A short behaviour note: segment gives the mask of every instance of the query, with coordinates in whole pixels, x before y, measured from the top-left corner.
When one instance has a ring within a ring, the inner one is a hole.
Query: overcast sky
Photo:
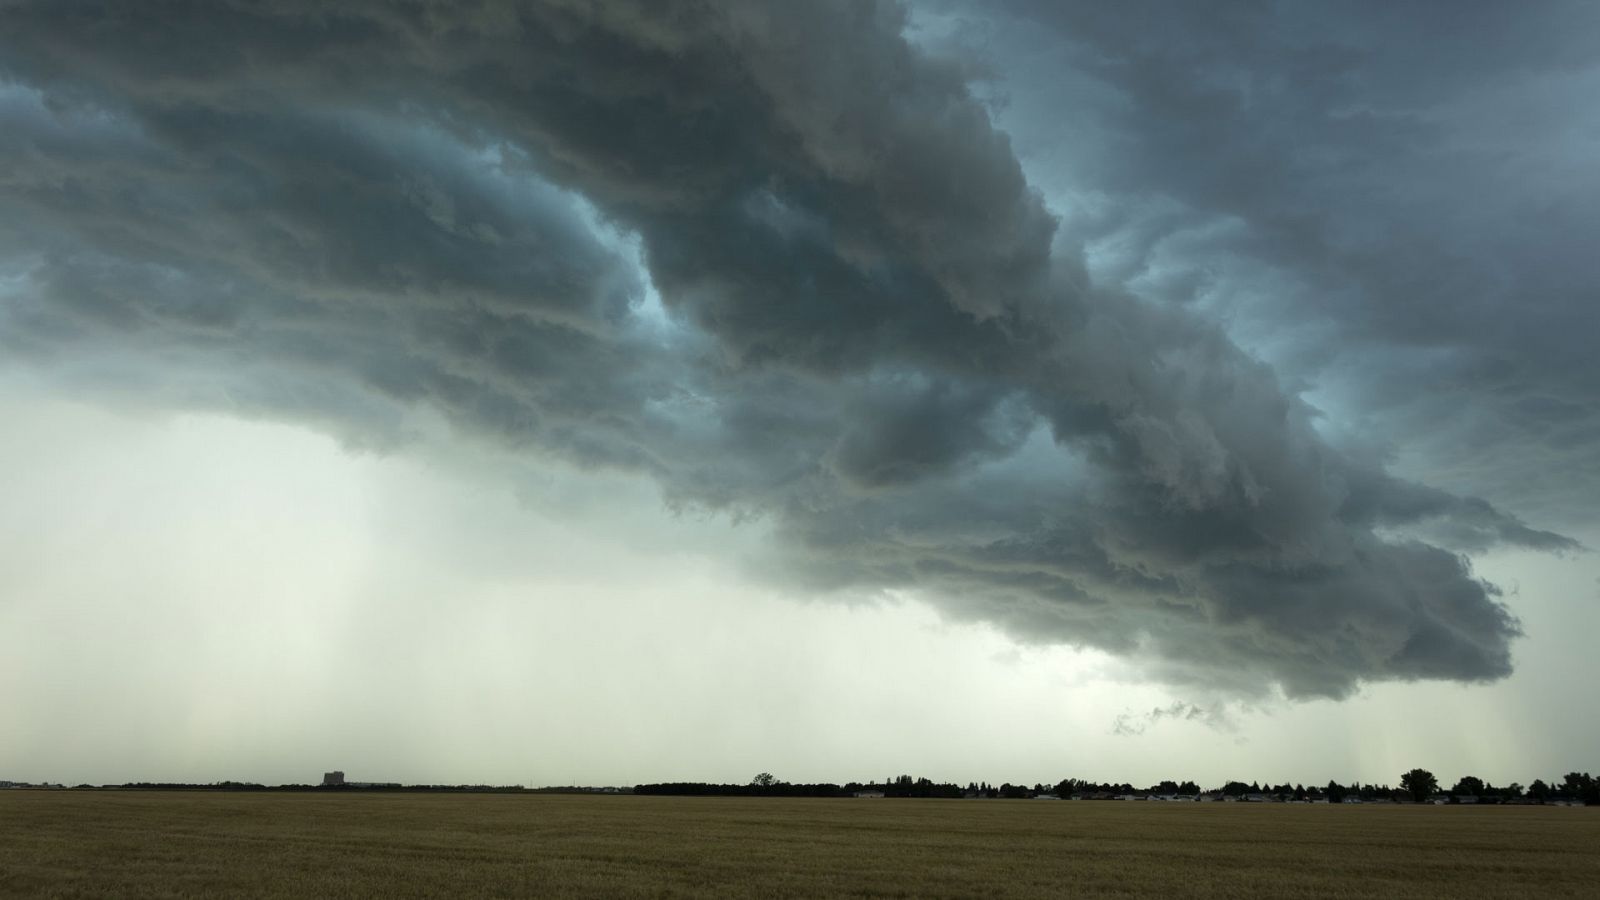
[[[1600,767],[1600,610],[1600,306],[1600,4],[1418,2],[608,3],[1,2],[0,24],[0,779],[308,782],[337,767],[355,780],[601,784],[664,780],[869,780],[906,772],[962,781],[1157,780],[1394,781],[1413,765],[1505,783]]]

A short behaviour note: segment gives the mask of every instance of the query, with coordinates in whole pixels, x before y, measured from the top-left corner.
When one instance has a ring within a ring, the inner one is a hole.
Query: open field
[[[169,793],[0,791],[0,896],[15,897],[689,897],[1121,897],[1151,895],[1215,897],[1595,897],[1600,883],[1600,809],[1411,807],[1003,801],[835,800],[492,795]]]

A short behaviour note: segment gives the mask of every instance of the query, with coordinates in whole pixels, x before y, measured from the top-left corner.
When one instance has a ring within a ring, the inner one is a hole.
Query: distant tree
[[[1402,775],[1400,782],[1401,787],[1408,792],[1416,802],[1425,802],[1438,788],[1438,782],[1434,774],[1424,769],[1416,768]]]
[[[1589,800],[1588,796],[1596,784],[1595,779],[1588,773],[1571,772],[1564,776],[1562,791],[1571,798]]]
[[[1324,791],[1326,797],[1330,803],[1343,803],[1349,790],[1335,781],[1330,780]]]
[[[765,789],[773,787],[777,783],[777,779],[771,774],[767,772],[761,772],[752,778],[750,784],[755,787]]]
[[[1581,800],[1588,805],[1600,805],[1600,782],[1588,773],[1571,772],[1564,777],[1563,791],[1570,797]]]
[[[1536,779],[1527,787],[1527,796],[1542,803],[1549,798],[1551,791],[1549,786],[1542,779]]]

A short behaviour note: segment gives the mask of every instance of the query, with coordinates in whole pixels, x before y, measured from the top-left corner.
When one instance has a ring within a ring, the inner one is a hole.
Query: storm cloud
[[[492,440],[559,463],[648,474],[668,503],[769,520],[775,541],[759,564],[771,577],[808,590],[911,588],[952,616],[992,621],[1020,640],[1097,647],[1126,657],[1156,679],[1248,693],[1276,686],[1291,696],[1345,696],[1366,680],[1495,680],[1509,673],[1518,620],[1462,554],[1505,543],[1561,551],[1575,546],[1480,499],[1407,478],[1361,442],[1318,429],[1318,413],[1263,353],[1246,352],[1211,310],[1098,271],[1091,232],[1049,206],[975,88],[969,61],[908,41],[908,12],[895,4],[499,3],[150,3],[22,2],[0,7],[0,346],[15,363],[161,405],[219,408],[307,422],[373,446],[402,446],[406,408],[437,409],[468,439]],[[1253,167],[1266,198],[1235,210],[1284,242],[1260,251],[1282,265],[1318,274],[1340,262],[1267,213],[1291,176]],[[1138,158],[1103,174],[1113,194],[1143,171]],[[1060,28],[1095,41],[1094,21],[1065,19]],[[1381,260],[1355,276],[1406,278]],[[1183,195],[1212,209],[1221,201],[1191,184]]]
[[[918,4],[924,41],[984,72],[979,88],[1062,220],[1061,233],[1086,251],[1095,281],[1196,310],[1216,322],[1335,419],[1359,423],[1361,441],[1384,447],[1403,471],[1454,492],[1481,495],[1543,521],[1583,528],[1600,493],[1596,398],[1600,379],[1589,342],[1600,267],[1590,248],[1600,230],[1600,183],[1594,172],[1600,117],[1587,99],[1600,87],[1600,67],[1588,37],[1600,23],[1594,4],[1557,0],[1537,5],[1357,2],[1332,6],[1240,0],[1196,5],[1160,2],[974,4],[928,0]]]

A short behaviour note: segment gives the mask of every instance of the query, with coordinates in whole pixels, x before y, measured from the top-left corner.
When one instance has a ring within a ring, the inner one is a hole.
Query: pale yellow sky
[[[760,770],[791,780],[868,780],[908,771],[940,779],[1029,782],[1075,777],[1145,783],[1162,778],[1391,781],[1410,766],[1521,783],[1592,765],[1600,739],[1584,686],[1596,683],[1596,560],[1508,552],[1480,560],[1480,572],[1506,586],[1529,635],[1517,644],[1517,673],[1496,685],[1382,684],[1347,702],[1230,704],[1223,722],[1147,720],[1148,711],[1182,700],[1215,708],[1220,699],[1151,683],[1104,654],[1018,645],[985,625],[947,622],[912,596],[799,597],[740,574],[738,561],[755,557],[763,525],[673,514],[638,480],[574,472],[453,445],[441,430],[394,455],[352,452],[307,429],[206,415],[120,414],[13,377],[0,390],[0,557],[0,778],[100,783],[138,780],[302,782],[334,767],[366,780],[548,784],[743,779]],[[1143,734],[1113,734],[1119,715]]]

